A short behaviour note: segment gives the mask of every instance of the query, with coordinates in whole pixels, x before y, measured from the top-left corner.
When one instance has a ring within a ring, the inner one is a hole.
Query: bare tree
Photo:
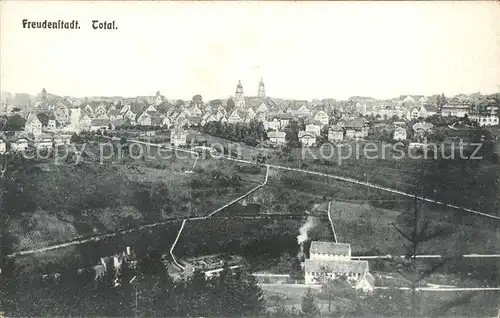
[[[411,316],[415,318],[418,314],[417,309],[418,304],[417,293],[417,289],[420,283],[441,267],[446,263],[446,258],[440,261],[422,269],[417,262],[417,256],[422,254],[424,244],[436,238],[448,235],[442,228],[430,229],[430,222],[424,218],[422,209],[419,205],[418,195],[414,197],[414,207],[410,214],[410,218],[406,220],[406,228],[401,228],[394,224],[393,225],[398,232],[407,242],[404,246],[406,251],[404,260],[396,258],[392,260],[397,264],[399,274],[409,281],[411,292]]]
[[[0,178],[3,179],[4,179],[6,170],[7,170],[8,162],[7,156],[5,155],[4,154],[3,163],[1,167],[0,165]]]

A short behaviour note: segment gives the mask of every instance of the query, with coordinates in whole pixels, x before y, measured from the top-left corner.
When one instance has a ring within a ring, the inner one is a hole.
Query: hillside
[[[102,165],[87,162],[79,165],[65,164],[56,165],[47,161],[23,165],[9,171],[3,205],[10,217],[8,225],[11,243],[8,249],[12,251],[35,248],[69,240],[79,237],[106,233],[172,218],[180,218],[188,216],[205,215],[262,182],[263,174],[252,175],[238,174],[236,168],[230,164],[220,165],[219,161],[211,160],[201,161],[193,174],[186,174],[183,169],[191,164],[179,159],[172,158],[159,167],[156,163],[141,161],[107,162]],[[228,178],[232,183],[227,183],[224,178]]]

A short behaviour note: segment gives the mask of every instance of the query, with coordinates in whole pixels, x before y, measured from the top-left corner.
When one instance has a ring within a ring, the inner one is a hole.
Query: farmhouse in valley
[[[318,241],[312,241],[310,249],[310,258],[305,260],[304,264],[305,276],[305,284],[318,284],[327,279],[334,279],[338,277],[345,277],[348,281],[352,283],[353,287],[365,291],[371,291],[374,287],[374,278],[369,272],[369,268],[368,261],[351,260],[351,249],[350,244]]]

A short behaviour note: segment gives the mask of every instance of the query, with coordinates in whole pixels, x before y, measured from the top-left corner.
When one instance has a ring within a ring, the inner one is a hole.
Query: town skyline
[[[160,90],[164,96],[174,99],[200,94],[207,100],[227,97],[233,94],[238,78],[242,81],[246,97],[256,95],[260,77],[264,79],[269,96],[287,99],[312,99],[333,98],[341,100],[351,96],[367,96],[384,99],[405,94],[431,95],[441,93],[448,95],[497,92],[500,81],[500,72],[496,70],[500,60],[500,44],[495,40],[500,29],[500,6],[490,2],[391,3],[358,5],[354,3],[245,3],[231,4],[206,2],[192,8],[187,3],[161,3],[153,7],[148,3],[129,3],[126,7],[111,3],[38,3],[31,5],[28,15],[23,2],[3,2],[2,7],[2,63],[1,91],[36,93],[43,87],[64,96],[123,96],[145,96]],[[23,18],[31,21],[58,20],[63,16],[80,21],[81,30],[45,30],[20,28]],[[115,19],[119,30],[95,32],[88,23],[95,18]]]
[[[2,95],[2,99],[4,99],[4,94],[9,94],[13,97],[17,94],[27,94],[32,97],[38,97],[44,90],[49,94],[63,98],[84,99],[102,98],[113,99],[131,99],[141,97],[153,97],[159,93],[163,97],[170,101],[181,100],[188,100],[197,95],[202,96],[204,102],[215,100],[226,100],[231,99],[235,100],[236,95],[235,93],[221,97],[215,98],[205,99],[202,94],[194,93],[191,95],[184,97],[170,97],[163,94],[161,90],[158,90],[152,93],[132,96],[133,95],[91,95],[81,96],[63,95],[53,91],[50,91],[44,87],[37,92],[20,92],[0,91]],[[347,101],[353,98],[369,98],[380,101],[387,100],[392,100],[407,96],[421,96],[425,97],[441,95],[445,93],[440,92],[436,92],[433,94],[420,94],[416,93],[406,94],[401,94],[386,98],[378,98],[374,96],[363,95],[361,94],[349,96],[344,99],[340,99],[333,97],[327,97],[307,99],[297,98],[290,98],[275,96],[271,96],[267,94],[267,85],[264,92],[265,96],[260,96],[261,83],[266,83],[262,78],[259,81],[258,89],[255,90],[256,94],[248,93],[243,84],[240,80],[235,86],[236,90],[240,82],[243,87],[243,98],[258,98],[260,99],[267,98],[279,100],[300,100],[304,101],[325,100]],[[500,88],[499,90],[486,93],[478,91],[479,92],[461,92],[451,95],[445,95],[446,97],[451,98],[458,96],[469,96],[476,95],[485,96],[497,94],[500,94]]]

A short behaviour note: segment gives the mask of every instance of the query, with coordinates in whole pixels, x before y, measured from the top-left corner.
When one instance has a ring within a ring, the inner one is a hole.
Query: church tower
[[[156,106],[160,105],[163,101],[162,97],[160,93],[160,91],[157,91],[154,101],[154,102]]]
[[[235,107],[239,108],[243,108],[245,106],[245,102],[243,94],[243,88],[241,82],[241,80],[240,79],[236,88],[235,97],[234,103],[235,101]]]
[[[47,98],[47,92],[45,88],[43,88],[42,91],[41,96],[42,100],[46,100]]]
[[[258,98],[263,99],[266,97],[265,90],[264,81],[263,83],[262,77],[259,84],[258,93]]]

